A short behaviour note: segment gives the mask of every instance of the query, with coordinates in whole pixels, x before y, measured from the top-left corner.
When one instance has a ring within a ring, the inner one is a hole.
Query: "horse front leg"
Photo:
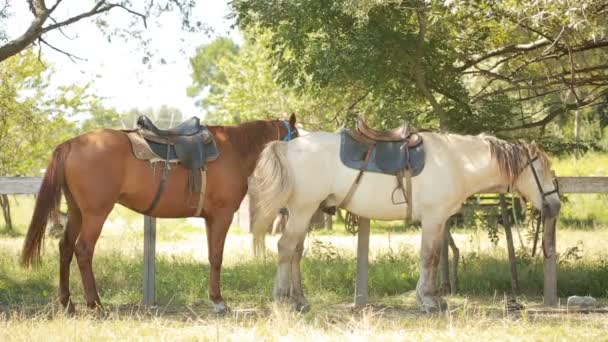
[[[420,276],[416,288],[416,295],[418,304],[422,310],[428,313],[432,313],[442,310],[446,307],[446,303],[438,294],[436,283],[437,273],[441,251],[445,226],[445,222],[438,223],[437,221],[423,220],[422,225],[422,235],[420,257]]]

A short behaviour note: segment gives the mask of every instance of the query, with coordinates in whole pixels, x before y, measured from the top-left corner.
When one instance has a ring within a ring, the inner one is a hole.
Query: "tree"
[[[85,113],[92,113],[93,119],[97,116],[106,117],[115,111],[103,109],[98,98],[90,94],[87,85],[82,86],[76,85],[62,86],[55,90],[50,89],[49,81],[53,76],[53,68],[40,62],[36,54],[31,50],[27,50],[0,63],[0,134],[0,176],[36,176],[45,167],[54,146],[77,134],[79,130],[73,119],[74,116]],[[10,209],[6,195],[1,200],[6,224],[10,228]],[[92,127],[90,123],[84,126]]]
[[[222,88],[227,82],[225,72],[221,69],[221,65],[228,63],[238,54],[239,50],[238,45],[228,38],[221,37],[208,44],[198,47],[194,56],[189,60],[193,71],[191,75],[192,79],[192,84],[187,90],[188,96],[193,97],[197,97],[204,93],[212,95],[217,95],[222,92]],[[204,98],[197,100],[197,104],[205,110],[212,109],[212,105]]]
[[[306,90],[300,91],[292,87],[279,84],[273,74],[271,52],[266,46],[272,36],[262,31],[245,33],[245,43],[238,49],[225,49],[223,54],[216,53],[218,46],[229,47],[235,43],[225,43],[225,38],[221,38],[209,44],[198,48],[196,54],[191,60],[193,84],[188,91],[191,96],[206,95],[198,104],[206,111],[206,121],[211,123],[232,124],[263,118],[276,118],[285,112],[296,112],[306,129],[323,129],[332,130],[340,126],[341,122],[334,120],[343,112],[348,112],[352,104],[363,97],[359,92],[355,91],[345,95],[330,88],[317,92]],[[223,58],[216,58],[219,54]]]
[[[45,46],[66,55],[71,59],[78,58],[70,53],[54,46],[51,42],[47,41],[45,34],[54,31],[62,32],[63,28],[81,21],[94,19],[99,29],[109,37],[116,36],[122,36],[126,39],[137,39],[145,46],[146,42],[141,33],[141,28],[146,28],[148,17],[157,17],[166,12],[177,11],[181,16],[183,29],[189,31],[196,31],[204,28],[202,22],[193,20],[192,10],[196,4],[196,0],[146,0],[136,7],[131,0],[95,0],[90,7],[79,12],[64,11],[69,16],[60,16],[59,10],[69,6],[62,0],[54,0],[54,4],[49,4],[44,0],[27,0],[31,13],[33,17],[27,30],[17,37],[8,40],[4,31],[0,31],[0,44],[0,63],[9,57],[15,55],[34,44],[38,44],[39,47]],[[107,17],[112,14],[121,11],[130,16],[130,20],[123,26],[112,27],[107,21]],[[5,0],[4,5],[0,11],[0,19],[8,17],[9,2]],[[71,4],[71,8],[79,8],[74,0]]]
[[[510,131],[539,127],[543,129],[561,115],[567,115],[569,111],[603,103],[608,90],[607,38],[605,31],[608,3],[601,0],[586,0],[575,2],[535,1],[461,1],[439,2],[380,0],[340,0],[329,2],[306,0],[297,2],[256,0],[236,0],[231,3],[238,25],[245,30],[267,30],[271,36],[265,45],[269,50],[277,79],[283,85],[318,90],[330,87],[348,93],[360,88],[368,96],[356,106],[369,104],[379,124],[393,125],[397,118],[468,133]]]

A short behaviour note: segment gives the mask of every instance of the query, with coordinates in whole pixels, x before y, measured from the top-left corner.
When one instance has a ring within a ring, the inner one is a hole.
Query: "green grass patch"
[[[19,268],[17,254],[0,251],[0,304],[31,303],[42,304],[54,300],[58,281],[58,260],[56,252],[47,256],[39,269],[30,271]],[[355,258],[327,248],[311,248],[302,265],[303,279],[307,294],[313,301],[331,299],[337,301],[346,301],[354,295]],[[208,263],[195,260],[189,256],[170,256],[162,255],[157,257],[157,296],[159,303],[192,304],[207,298]],[[141,297],[143,267],[141,257],[130,257],[117,252],[95,256],[95,270],[102,300],[111,303],[138,303]],[[222,285],[224,296],[230,301],[242,301],[252,303],[262,303],[270,300],[276,266],[274,257],[263,260],[249,258],[224,266],[222,273]],[[399,295],[415,289],[418,278],[418,254],[415,250],[401,249],[395,252],[382,253],[373,260],[370,269],[370,297],[377,298]],[[510,293],[509,269],[505,253],[498,251],[480,255],[473,253],[464,254],[460,271],[460,294],[473,296],[492,296],[496,293]],[[560,263],[558,284],[560,297],[581,294],[603,297],[608,296],[606,285],[608,281],[608,254],[604,254],[575,260],[565,260]],[[522,294],[529,296],[539,296],[542,292],[542,259],[519,258],[518,265]],[[73,261],[71,286],[76,299],[82,295],[79,272]]]

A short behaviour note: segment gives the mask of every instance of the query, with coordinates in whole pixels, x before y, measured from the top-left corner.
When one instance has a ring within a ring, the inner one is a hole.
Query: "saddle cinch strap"
[[[194,216],[199,216],[203,210],[206,186],[206,164],[218,158],[219,152],[214,137],[206,126],[200,124],[199,119],[194,117],[175,127],[167,130],[158,129],[149,118],[142,116],[137,121],[137,129],[126,131],[131,142],[133,152],[136,158],[149,161],[153,163],[160,162],[164,163],[159,186],[154,197],[144,214],[149,214],[157,205],[163,192],[169,174],[170,164],[180,164],[191,171],[188,174],[188,187],[191,194],[198,194],[197,205],[191,208],[196,208]]]

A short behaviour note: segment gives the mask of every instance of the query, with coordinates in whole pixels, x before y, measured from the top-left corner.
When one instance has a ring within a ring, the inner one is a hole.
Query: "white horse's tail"
[[[291,195],[293,190],[293,178],[290,167],[287,160],[287,143],[278,141],[270,143],[264,148],[253,174],[249,181],[249,193],[250,197],[252,213],[252,226],[254,255],[258,256],[264,254],[265,250],[265,235],[269,227],[281,208],[285,206]]]

